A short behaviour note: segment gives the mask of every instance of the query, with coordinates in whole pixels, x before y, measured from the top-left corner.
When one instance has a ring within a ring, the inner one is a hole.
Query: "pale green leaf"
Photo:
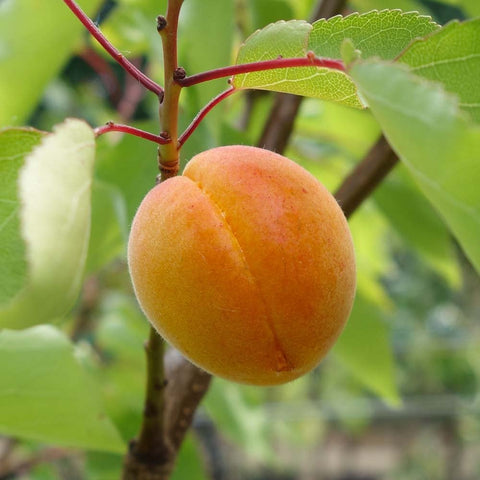
[[[2,434],[65,446],[116,452],[122,452],[125,447],[112,423],[105,415],[96,391],[95,385],[84,370],[77,357],[73,346],[65,336],[52,326],[41,325],[21,331],[4,330],[0,332],[0,410],[0,430]]]
[[[301,67],[270,70],[237,75],[233,79],[233,85],[239,89],[251,88],[277,91],[330,100],[361,108],[362,104],[357,97],[354,85],[344,73],[332,69],[312,67]],[[239,51],[236,63],[240,64],[274,59],[280,56],[287,58],[306,57],[308,37],[312,29],[311,25],[305,21],[293,20],[287,22],[281,21],[270,25],[252,35],[245,43]]]
[[[392,146],[405,164],[419,187],[439,213],[457,239],[476,268],[480,271],[480,188],[480,127],[469,123],[461,113],[456,98],[445,92],[439,85],[414,76],[402,66],[370,61],[353,66],[351,74]]]
[[[440,28],[430,17],[420,15],[416,12],[409,12],[405,13],[400,10],[384,10],[368,12],[362,15],[355,13],[345,17],[336,16],[327,20],[321,19],[314,23],[309,39],[308,49],[314,51],[319,57],[340,58],[342,42],[346,39],[350,39],[355,47],[361,51],[362,58],[366,59],[373,56],[385,59],[393,59],[399,54],[415,39],[426,35]]]
[[[32,129],[11,129],[0,130],[0,259],[0,304],[4,304],[14,296],[22,287],[25,281],[27,273],[27,264],[25,256],[25,250],[20,231],[20,220],[19,215],[20,205],[17,193],[18,174],[24,162],[24,158],[41,140],[42,132]]]
[[[459,96],[460,107],[471,115],[480,124],[480,19],[461,23],[452,22],[434,34],[412,44],[404,54],[400,57],[400,61],[408,64],[414,73],[431,80],[440,81],[448,91],[455,93]]]
[[[389,337],[389,329],[378,306],[368,301],[361,295],[357,293],[353,309],[346,327],[333,349],[333,354],[367,387],[380,396],[387,402],[393,405],[398,405],[400,401],[395,379],[394,359]]]
[[[0,8],[0,125],[22,125],[36,105],[48,82],[58,74],[62,66],[71,54],[85,29],[62,1],[14,0],[1,0]],[[91,15],[101,2],[97,0],[81,0],[80,5]]]
[[[236,63],[241,64],[274,59],[280,56],[286,58],[305,57],[309,51],[314,52],[317,56],[338,59],[342,58],[342,46],[347,39],[352,53],[357,48],[363,58],[374,56],[393,59],[415,39],[426,35],[440,27],[429,18],[415,13],[404,13],[399,10],[373,11],[363,15],[353,14],[346,17],[338,16],[326,20],[322,19],[311,25],[306,22],[297,20],[272,24],[256,32],[248,38],[239,51]],[[353,107],[362,108],[363,104],[356,91],[356,87],[346,74],[338,70],[316,67],[296,67],[263,71],[233,76],[233,85],[238,89],[252,88],[284,92],[338,102]]]
[[[0,312],[0,327],[18,328],[50,321],[65,314],[73,305],[80,289],[89,238],[90,218],[90,191],[95,149],[93,130],[83,121],[71,119],[58,126],[52,134],[45,136],[41,144],[27,156],[19,177],[18,197],[22,206],[20,211],[21,231],[25,244],[28,267],[28,277],[24,287]]]

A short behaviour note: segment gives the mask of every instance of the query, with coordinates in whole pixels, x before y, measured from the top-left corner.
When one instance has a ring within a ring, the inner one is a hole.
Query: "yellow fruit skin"
[[[211,373],[237,382],[260,385],[275,385],[293,380],[314,368],[329,350],[342,330],[351,310],[355,291],[355,262],[352,240],[345,217],[332,195],[310,173],[286,158],[266,150],[244,146],[225,146],[206,151],[194,157],[185,168],[183,175],[167,180],[151,190],[140,205],[132,226],[128,248],[129,267],[137,298],[148,319],[161,335],[195,364]]]

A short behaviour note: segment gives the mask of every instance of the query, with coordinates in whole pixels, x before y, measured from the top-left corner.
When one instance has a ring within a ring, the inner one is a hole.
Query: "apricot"
[[[188,163],[182,175],[169,179],[153,188],[143,200],[133,221],[128,248],[129,267],[135,292],[141,307],[155,329],[192,362],[210,373],[241,383],[264,385],[280,384],[294,379],[314,368],[330,349],[344,327],[352,307],[355,288],[355,261],[351,235],[342,211],[333,197],[311,174],[289,159],[266,150],[244,146],[226,146],[212,149],[199,154]]]

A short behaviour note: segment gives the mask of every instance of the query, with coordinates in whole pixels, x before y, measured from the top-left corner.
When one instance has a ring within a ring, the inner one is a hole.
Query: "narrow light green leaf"
[[[363,15],[355,14],[345,17],[338,16],[327,20],[322,19],[311,25],[303,21],[276,22],[258,31],[248,38],[239,51],[236,63],[240,64],[276,58],[280,56],[287,58],[305,57],[308,51],[313,51],[317,56],[338,59],[342,58],[342,46],[347,39],[350,43],[350,51],[359,50],[363,58],[374,56],[393,59],[415,39],[426,35],[440,27],[430,19],[415,12],[404,13],[399,10],[384,10],[371,12]],[[238,75],[233,78],[233,85],[237,88],[252,88],[284,92],[338,102],[352,107],[363,108],[363,103],[357,94],[355,84],[342,72],[332,69],[312,67],[302,67],[271,70]]]
[[[64,335],[52,326],[43,325],[20,331],[4,330],[0,332],[0,410],[0,432],[4,434],[67,446],[115,452],[122,452],[125,448],[114,426],[105,415],[96,394],[95,386],[77,359],[73,346]]]
[[[412,44],[404,54],[400,57],[400,61],[408,64],[413,72],[426,78],[441,82],[447,90],[459,96],[461,108],[469,113],[480,124],[480,19],[460,23],[452,22],[434,34]]]
[[[441,89],[439,85],[414,76],[401,66],[371,61],[354,65],[351,74],[391,144],[407,167],[419,187],[437,210],[459,242],[474,265],[480,272],[480,190],[478,186],[480,182],[480,127],[469,123],[460,112],[456,98]]]
[[[0,130],[0,271],[0,305],[5,303],[13,297],[22,287],[25,281],[27,273],[27,264],[25,256],[25,250],[20,231],[20,220],[19,216],[20,206],[17,191],[18,174],[24,162],[24,158],[42,138],[42,132],[32,129],[12,129]]]
[[[334,58],[340,58],[342,42],[346,39],[350,39],[356,49],[360,50],[363,59],[374,56],[386,59],[393,59],[399,54],[415,39],[426,35],[440,28],[430,17],[422,16],[415,12],[404,13],[400,10],[383,10],[370,12],[361,15],[357,13],[344,17],[336,16],[327,20],[321,19],[314,23],[309,39],[308,49],[313,51],[319,56]]]
[[[18,196],[22,206],[20,213],[22,237],[25,243],[28,266],[28,278],[25,286],[0,312],[0,327],[19,328],[49,321],[64,314],[73,304],[79,292],[88,245],[90,222],[90,194],[95,145],[92,129],[82,121],[71,119],[58,126],[54,132],[43,139],[42,143],[25,157],[25,164],[20,172]]]
[[[61,1],[46,2],[35,0],[1,0],[0,8],[0,125],[22,125],[37,103],[48,82],[56,76],[85,30],[83,26]],[[101,2],[97,0],[81,0],[80,5],[91,15]]]
[[[398,405],[400,400],[395,380],[394,360],[390,343],[388,327],[377,305],[370,302],[361,295],[357,294],[352,313],[345,329],[333,349],[333,354],[342,361],[359,380],[367,387],[380,396],[387,402],[393,405]]]

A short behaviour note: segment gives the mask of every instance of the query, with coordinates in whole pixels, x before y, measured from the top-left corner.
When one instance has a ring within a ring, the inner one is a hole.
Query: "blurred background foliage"
[[[193,430],[183,446],[174,480],[306,479],[473,480],[480,477],[480,437],[479,356],[480,280],[428,203],[418,192],[401,166],[397,168],[350,220],[358,258],[358,297],[349,326],[332,353],[314,372],[286,386],[263,389],[239,386],[216,378],[196,417]],[[145,380],[143,344],[149,328],[134,300],[124,259],[129,224],[141,199],[154,182],[156,171],[156,146],[135,137],[112,134],[99,138],[93,194],[92,228],[83,295],[62,328],[75,340],[79,353],[98,380],[107,410],[126,442],[136,434],[140,422]],[[157,99],[129,78],[89,37],[61,1],[3,0],[0,4],[0,39],[15,37],[16,60],[4,60],[0,44],[0,98],[10,98],[0,113],[0,125],[29,125],[48,131],[66,117],[81,117],[94,127],[114,119],[154,132],[158,129]],[[236,50],[251,32],[279,19],[309,19],[315,0],[185,0],[181,19],[179,49],[180,63],[189,74],[233,63]],[[302,105],[286,155],[312,171],[332,192],[378,138],[379,128],[368,112],[308,99]],[[121,455],[63,449],[20,439],[0,439],[0,479],[13,478],[39,480],[68,479],[114,480],[120,476]],[[165,11],[166,0],[84,0],[79,1],[118,49],[161,84],[162,80],[162,44],[155,28],[155,17]],[[212,111],[182,150],[182,163],[198,152],[219,144],[257,143],[275,95],[264,92],[238,93]],[[388,8],[419,11],[441,23],[480,15],[478,0],[358,0],[348,3],[349,12]],[[184,128],[206,102],[227,86],[224,79],[183,92],[180,120]],[[39,17],[32,10],[42,7],[49,12]],[[39,20],[51,17],[51,26]],[[13,83],[17,95],[7,91]]]

